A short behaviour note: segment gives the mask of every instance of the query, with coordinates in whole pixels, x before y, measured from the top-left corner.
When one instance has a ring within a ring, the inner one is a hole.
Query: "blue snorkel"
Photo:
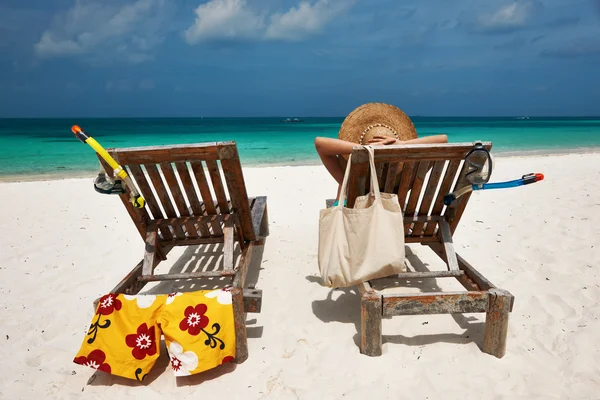
[[[544,179],[544,175],[540,173],[532,173],[524,175],[519,179],[509,181],[493,183],[488,183],[491,177],[492,169],[492,158],[487,149],[485,149],[481,143],[476,143],[474,147],[465,157],[465,163],[468,170],[464,178],[472,185],[468,185],[444,196],[444,204],[447,206],[451,205],[454,201],[463,195],[472,191],[494,189],[501,189],[512,188],[530,184],[540,181]]]

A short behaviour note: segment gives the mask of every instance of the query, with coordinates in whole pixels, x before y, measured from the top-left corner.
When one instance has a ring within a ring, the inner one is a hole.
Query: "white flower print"
[[[172,293],[168,294],[166,301],[167,306],[168,305],[172,303],[175,299],[175,297],[180,296],[184,293],[178,292],[174,292],[176,293]]]
[[[174,371],[174,376],[186,376],[191,375],[191,371],[195,370],[198,365],[198,356],[194,352],[190,351],[183,352],[183,347],[177,342],[173,341],[169,346],[169,355],[171,359],[171,365]]]
[[[205,297],[210,298],[216,298],[218,302],[219,303],[225,305],[232,304],[232,296],[230,290],[230,288],[225,288],[223,289],[215,290],[205,294]]]
[[[151,307],[157,297],[154,295],[124,295],[124,298],[130,301],[136,300],[137,301],[137,305],[138,307],[143,309]]]

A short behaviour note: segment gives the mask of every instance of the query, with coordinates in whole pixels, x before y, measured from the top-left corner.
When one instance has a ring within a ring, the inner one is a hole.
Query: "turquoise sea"
[[[106,148],[235,140],[244,166],[313,164],[320,162],[312,143],[316,136],[336,137],[343,118],[335,118],[306,118],[298,123],[283,123],[281,118],[168,118],[92,119],[79,118],[67,119],[0,119],[0,177],[51,175],[69,175],[85,172],[95,172],[98,168],[97,158],[90,147],[79,142],[71,132],[71,125],[78,124]],[[447,133],[451,142],[488,140],[494,143],[493,153],[534,151],[541,152],[559,152],[585,148],[600,147],[600,118],[479,118],[413,117],[419,136]]]

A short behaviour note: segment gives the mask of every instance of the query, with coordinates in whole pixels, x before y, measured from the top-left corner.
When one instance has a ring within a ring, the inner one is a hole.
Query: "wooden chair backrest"
[[[405,236],[414,238],[414,241],[431,241],[436,237],[438,225],[435,216],[447,219],[453,234],[469,199],[470,193],[459,198],[449,208],[443,204],[443,196],[469,184],[464,177],[467,171],[464,165],[464,159],[468,152],[473,149],[475,143],[454,143],[452,144],[414,145],[400,145],[377,147],[374,152],[376,168],[381,192],[396,193],[405,217]],[[352,153],[347,197],[348,207],[353,207],[357,196],[367,194],[370,174],[368,152],[364,147],[355,147]],[[483,142],[484,147],[489,151],[493,145],[489,142]]]
[[[147,203],[144,209],[134,209],[129,200],[129,195],[121,195],[122,200],[139,231],[144,237],[146,224],[152,221],[158,221],[159,235],[160,241],[176,242],[191,239],[217,238],[223,236],[222,225],[224,215],[234,214],[246,240],[256,240],[252,222],[249,203],[236,144],[235,142],[213,142],[200,144],[108,149],[109,154],[124,168],[133,179],[138,190]],[[105,168],[110,171],[109,167],[100,159]],[[225,179],[224,186],[221,173]]]

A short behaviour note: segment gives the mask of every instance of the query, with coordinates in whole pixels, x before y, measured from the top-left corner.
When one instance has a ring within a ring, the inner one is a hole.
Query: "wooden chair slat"
[[[200,192],[205,209],[206,213],[213,215],[217,214],[216,209],[208,183],[206,177],[203,165],[201,161],[194,161],[190,163]]]
[[[167,189],[162,180],[159,173],[159,166],[155,164],[149,164],[144,166],[150,178],[151,182],[155,189],[157,195],[164,211],[165,211],[166,215],[165,217],[174,218],[178,216],[174,209],[170,199],[167,192]]]
[[[465,194],[456,200],[454,202],[451,206],[447,207],[445,214],[447,214],[451,233],[453,234],[468,202],[472,193],[470,192]],[[464,162],[461,171],[451,192],[464,187],[470,185],[466,178],[466,174],[468,171],[468,165]]]
[[[449,162],[436,199],[430,215],[433,216],[441,215],[442,210],[444,206],[443,201],[443,197],[448,193],[453,182],[461,162],[460,160],[454,160]],[[427,225],[424,232],[425,236],[433,235],[437,226],[437,223],[429,222]]]
[[[399,168],[400,163],[396,162],[390,162],[386,172],[385,183],[383,186],[384,192],[388,193],[392,193],[395,187],[397,175]]]
[[[425,178],[431,163],[430,161],[424,161],[420,162],[418,167],[417,172],[414,176],[413,183],[411,186],[411,191],[410,195],[404,215],[409,217],[414,215],[418,202],[421,192],[422,187],[424,183]],[[412,223],[404,223],[405,232],[407,232]]]
[[[417,168],[416,162],[405,162],[402,170],[402,174],[398,191],[398,199],[401,209],[404,211],[406,204],[406,200],[414,174],[416,174]]]
[[[351,163],[349,167],[351,168],[350,176],[348,181],[347,196],[347,208],[353,208],[357,197],[366,193],[368,175],[369,169],[369,165],[367,161],[362,163]]]
[[[134,164],[127,167],[134,178],[142,196],[143,196],[147,206],[150,210],[154,219],[163,218],[164,216],[159,207],[158,202],[148,183],[147,178],[139,165]],[[162,226],[159,226],[159,232],[163,240],[172,240],[172,234],[170,230]]]
[[[388,163],[377,163],[376,166],[376,174],[378,181],[378,186],[380,187],[380,191],[384,189],[385,181],[384,183],[384,178],[383,174],[385,170],[386,173],[388,168]]]
[[[418,214],[420,216],[427,216],[431,207],[436,190],[439,184],[441,175],[445,165],[445,161],[436,161],[435,163],[427,184]],[[412,236],[420,236],[424,234],[423,229],[426,221],[420,221],[415,223],[412,229]]]
[[[177,216],[167,192],[167,189],[162,180],[159,173],[159,166],[154,164],[144,165],[158,196],[163,207],[166,213],[166,217],[172,218],[176,218]],[[185,234],[180,224],[176,224],[174,225],[169,225],[174,231],[175,236],[179,239],[185,239]]]
[[[166,162],[159,164],[160,168],[166,181],[173,198],[176,207],[178,211],[180,216],[189,216],[190,214],[183,195],[182,191],[176,178],[172,167],[171,163]]]
[[[217,198],[220,213],[229,213],[227,198],[225,193],[223,184],[221,178],[220,171],[217,162],[213,160],[207,160],[206,162],[214,191]]]
[[[177,172],[182,183],[182,188],[186,195],[190,204],[190,206],[194,215],[202,215],[202,211],[199,198],[193,184],[189,171],[185,162],[176,162],[175,165]]]
[[[202,209],[201,202],[199,199],[191,178],[190,173],[185,162],[177,162],[175,165],[176,169],[182,183],[182,189],[185,193],[188,199],[193,215],[199,216],[204,214]],[[210,232],[205,222],[195,224],[195,229],[200,231],[200,237],[210,237]]]
[[[128,167],[130,171],[136,182],[141,194],[144,198],[147,206],[150,210],[152,214],[154,219],[156,219],[164,217],[158,205],[158,203],[147,181],[146,177],[141,169],[139,165],[129,165]]]
[[[236,215],[238,219],[243,235],[246,240],[255,240],[258,231],[254,229],[251,216],[248,196],[236,147],[231,147],[228,152],[224,152],[229,158],[221,158],[221,164],[231,202],[231,209]]]

